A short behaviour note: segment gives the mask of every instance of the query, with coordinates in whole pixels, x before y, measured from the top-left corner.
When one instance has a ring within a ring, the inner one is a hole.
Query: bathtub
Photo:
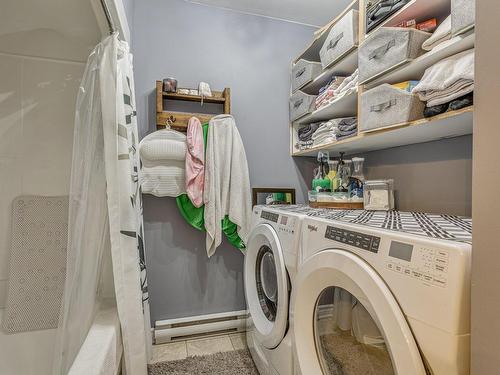
[[[121,332],[116,307],[108,306],[101,309],[97,314],[85,340],[68,374],[73,375],[115,375],[119,373],[122,353]],[[0,375],[52,375],[52,364],[53,352],[56,336],[56,330],[52,329],[7,335],[0,330]],[[0,321],[3,317],[5,309],[0,309]]]

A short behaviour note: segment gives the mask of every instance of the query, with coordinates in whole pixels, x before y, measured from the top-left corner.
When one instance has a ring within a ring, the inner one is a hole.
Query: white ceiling
[[[86,61],[89,51],[99,42],[101,35],[89,0],[45,0],[41,1],[25,0],[0,0],[1,4],[0,19],[0,52],[81,61]]]
[[[338,15],[352,0],[185,0],[194,3],[229,9],[241,12],[275,18],[298,23],[320,27],[326,24]]]

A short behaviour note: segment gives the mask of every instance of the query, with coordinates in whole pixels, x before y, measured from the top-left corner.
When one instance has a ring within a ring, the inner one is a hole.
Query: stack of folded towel
[[[430,51],[438,46],[445,46],[451,38],[452,37],[451,26],[451,15],[449,15],[437,28],[433,33],[422,45],[422,49],[426,51]]]
[[[329,104],[334,101],[339,99],[344,96],[356,91],[358,82],[358,69],[350,76],[346,77],[334,77],[339,81],[335,81],[335,84],[330,84],[325,88],[322,89],[316,100],[316,110],[324,106]]]
[[[357,134],[357,121],[356,117],[351,117],[349,118],[345,118],[333,119],[323,123],[317,129],[312,136],[313,144],[311,145],[316,146],[328,143],[332,143],[336,141],[341,140],[353,136]]]
[[[317,146],[322,144],[335,142],[337,140],[336,135],[338,129],[336,126],[336,120],[331,120],[322,123],[317,130],[312,136],[313,146]]]
[[[321,123],[312,123],[298,129],[297,133],[298,137],[297,148],[299,148],[299,150],[304,150],[312,147],[313,143],[312,136],[315,131],[319,128],[320,124]]]
[[[452,56],[440,61],[427,69],[419,83],[414,88],[412,92],[418,95],[421,101],[426,102],[426,108],[423,113],[427,117],[442,113],[449,109],[456,110],[468,106],[472,104],[472,93],[474,89],[474,48]]]
[[[355,117],[349,117],[351,118],[346,118],[340,119],[339,123],[337,124],[338,130],[337,136],[337,140],[341,140],[346,138],[351,137],[357,134],[357,118]]]

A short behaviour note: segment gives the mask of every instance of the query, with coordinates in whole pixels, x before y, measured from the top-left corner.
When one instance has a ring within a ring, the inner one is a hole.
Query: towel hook
[[[171,115],[167,118],[166,123],[166,127],[167,129],[171,129],[171,128],[174,124],[176,121],[176,117],[175,117],[172,115]]]

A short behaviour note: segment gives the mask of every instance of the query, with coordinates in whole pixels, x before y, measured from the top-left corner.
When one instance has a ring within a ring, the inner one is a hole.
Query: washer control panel
[[[296,221],[296,217],[272,212],[268,211],[262,210],[260,217],[265,220],[267,220],[277,224],[277,228],[279,232],[283,233],[294,234],[295,232]]]
[[[449,256],[448,251],[444,250],[402,243],[395,241],[391,241],[391,246],[389,252],[389,258],[385,265],[387,269],[413,279],[420,280],[429,284],[441,287],[446,287],[447,283],[447,279]]]
[[[352,231],[332,226],[327,226],[325,234],[325,238],[339,242],[359,248],[365,250],[375,253],[378,253],[379,248],[380,244],[380,237],[370,235],[362,233]]]

